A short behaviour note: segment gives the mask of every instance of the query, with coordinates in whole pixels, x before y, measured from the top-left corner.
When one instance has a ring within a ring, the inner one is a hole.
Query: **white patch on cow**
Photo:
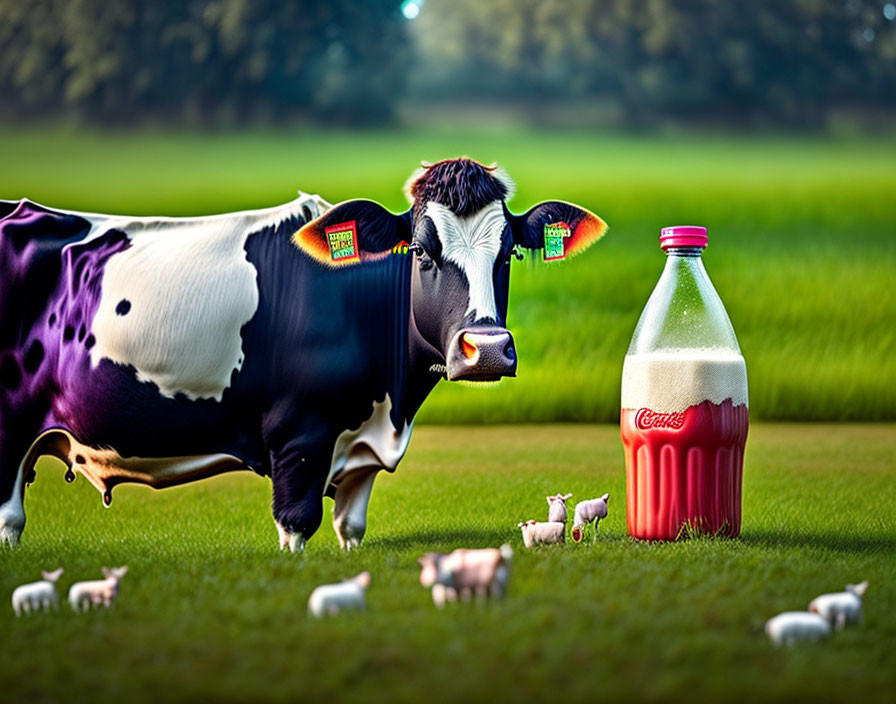
[[[431,200],[426,206],[425,214],[433,221],[442,245],[442,258],[457,265],[467,278],[469,290],[469,303],[465,314],[474,313],[474,320],[486,319],[497,320],[497,315],[494,291],[493,268],[501,248],[502,238],[506,223],[502,201],[493,201],[477,212],[467,217],[459,217],[448,208]]]
[[[22,499],[22,484],[25,471],[20,465],[10,498],[0,506],[0,545],[4,542],[13,548],[17,545],[25,523],[25,514]]]
[[[340,481],[346,473],[359,470],[382,469],[393,471],[405,453],[412,433],[413,423],[405,423],[400,430],[395,428],[391,421],[392,401],[387,393],[383,402],[373,402],[371,416],[356,429],[347,429],[338,436],[334,449],[331,465],[325,488],[333,481]]]
[[[206,398],[220,400],[235,370],[241,369],[244,359],[240,330],[254,315],[258,305],[257,272],[246,256],[245,245],[249,236],[269,226],[275,226],[307,207],[315,218],[326,204],[319,197],[304,195],[291,203],[275,208],[199,218],[131,218],[115,217],[98,220],[87,239],[98,237],[112,229],[120,229],[129,236],[131,247],[111,257],[105,267],[100,304],[91,327],[96,341],[90,352],[93,368],[105,357],[118,364],[134,366],[139,380],[155,384],[163,396],[173,397],[180,392],[192,400]],[[128,312],[122,316],[116,310],[122,299],[131,303]]]
[[[374,481],[380,469],[363,470],[355,470],[348,474],[343,476],[336,490],[333,514],[333,525],[341,547],[347,551],[359,546],[366,530],[368,504]]]

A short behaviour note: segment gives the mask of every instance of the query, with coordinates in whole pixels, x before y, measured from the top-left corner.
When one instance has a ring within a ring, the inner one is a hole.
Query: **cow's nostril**
[[[515,360],[515,349],[513,344],[509,344],[505,349],[505,355],[507,359],[512,361]]]
[[[466,335],[464,333],[461,337],[461,348],[465,357],[469,360],[474,358],[477,354],[478,350],[477,346],[468,340]]]

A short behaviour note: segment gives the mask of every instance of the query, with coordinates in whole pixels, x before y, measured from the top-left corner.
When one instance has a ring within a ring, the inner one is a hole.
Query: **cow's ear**
[[[316,219],[307,223],[293,235],[293,242],[317,261],[329,266],[343,266],[381,257],[403,243],[409,243],[411,238],[410,212],[396,216],[377,203],[369,200],[352,200],[335,205]]]
[[[543,260],[548,261],[558,261],[582,252],[603,236],[607,229],[607,224],[599,217],[587,210],[576,205],[560,201],[546,201],[535,206],[526,213],[518,216],[509,215],[508,220],[511,226],[514,243],[518,246],[532,250],[543,250]]]

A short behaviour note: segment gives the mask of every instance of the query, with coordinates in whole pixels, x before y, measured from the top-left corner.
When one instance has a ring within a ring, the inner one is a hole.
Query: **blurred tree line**
[[[434,99],[460,89],[467,97],[514,100],[522,96],[549,106],[599,99],[616,104],[628,126],[647,126],[666,119],[701,120],[730,124],[821,125],[832,109],[894,110],[896,99],[896,4],[883,0],[488,0],[428,0],[415,26],[425,66],[426,79],[413,87]]]
[[[357,125],[389,122],[402,100],[416,105],[499,104],[519,106],[521,110],[559,106],[569,109],[597,101],[615,106],[627,126],[643,127],[667,120],[821,127],[832,111],[851,110],[890,114],[896,107],[896,2],[865,0],[426,0],[417,19],[405,20],[400,0],[173,0],[169,2],[97,0],[0,0],[0,117],[10,120],[68,117],[104,124],[164,123],[206,125],[290,122],[300,118],[326,124]]]
[[[408,43],[405,26],[394,0],[301,0],[165,0],[0,0],[0,116],[19,119],[65,114],[104,124],[138,124],[147,120],[188,124],[235,124],[251,122],[282,122],[305,116],[346,125],[383,122],[391,117],[396,92],[402,89]]]

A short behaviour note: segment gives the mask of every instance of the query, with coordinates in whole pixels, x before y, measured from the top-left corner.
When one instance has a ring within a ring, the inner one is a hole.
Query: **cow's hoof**
[[[338,524],[334,522],[334,529],[339,541],[340,547],[346,551],[360,547],[361,543],[366,531],[366,525],[357,525],[353,524],[349,521],[344,521]]]
[[[288,547],[292,553],[303,553],[306,540],[300,533],[293,533],[276,522],[278,531],[280,550],[282,551]]]
[[[16,517],[8,518],[0,517],[0,545],[7,545],[11,548],[15,548],[18,544],[24,527],[24,522],[20,523],[13,519]]]

